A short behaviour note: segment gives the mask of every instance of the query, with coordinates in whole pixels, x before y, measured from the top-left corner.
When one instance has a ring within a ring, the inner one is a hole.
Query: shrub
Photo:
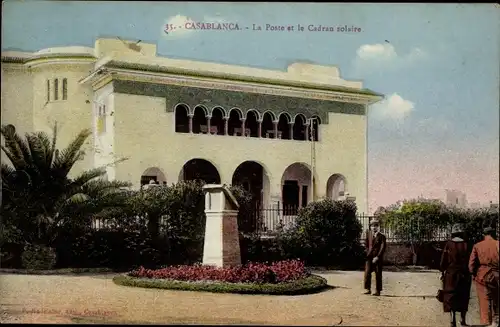
[[[22,261],[23,267],[30,270],[49,270],[53,268],[56,262],[56,254],[54,249],[45,246],[39,245],[27,245],[24,250],[21,257]]]
[[[292,260],[277,262],[269,265],[261,263],[250,263],[246,265],[224,268],[219,268],[211,266],[205,266],[197,264],[190,266],[175,266],[154,270],[146,269],[143,267],[129,273],[130,277],[161,279],[165,279],[183,281],[217,281],[231,283],[268,283],[272,284],[279,283],[288,282],[307,277],[309,274],[302,261]]]
[[[362,256],[363,252],[359,241],[362,229],[361,224],[357,218],[356,213],[356,206],[354,202],[350,201],[335,201],[328,199],[311,203],[307,207],[300,209],[297,219],[295,227],[278,238],[282,253],[289,257],[291,256],[301,258],[309,265],[335,265],[341,267],[347,264],[352,264],[352,260],[360,260],[356,256]]]

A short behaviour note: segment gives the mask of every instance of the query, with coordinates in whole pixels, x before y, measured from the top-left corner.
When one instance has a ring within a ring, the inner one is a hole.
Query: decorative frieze
[[[235,91],[184,86],[130,81],[115,79],[113,82],[113,88],[115,93],[120,93],[138,95],[157,97],[164,97],[166,100],[166,111],[172,112],[177,104],[184,103],[188,105],[192,113],[196,105],[203,105],[209,109],[209,115],[214,107],[220,107],[224,108],[226,112],[235,107],[241,109],[245,116],[250,109],[256,109],[260,112],[271,111],[277,118],[283,110],[293,116],[300,113],[304,114],[308,118],[315,115],[321,119],[322,124],[328,124],[328,112],[337,113],[359,115],[365,115],[366,111],[365,106],[361,104],[349,103],[316,99],[309,99],[266,94],[247,93]]]

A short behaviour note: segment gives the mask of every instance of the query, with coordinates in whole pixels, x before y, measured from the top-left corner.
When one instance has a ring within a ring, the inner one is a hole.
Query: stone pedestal
[[[227,267],[241,264],[241,259],[237,218],[239,206],[238,202],[228,188],[222,185],[216,185],[210,184],[203,187],[205,194],[205,206],[206,222],[203,257],[203,265],[210,265],[220,267]]]

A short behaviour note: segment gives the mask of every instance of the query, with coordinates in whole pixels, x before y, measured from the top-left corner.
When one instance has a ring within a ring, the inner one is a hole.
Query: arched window
[[[58,100],[58,88],[59,86],[58,79],[55,79],[54,82],[54,100]]]
[[[51,101],[50,100],[50,95],[51,89],[50,84],[50,80],[47,80],[47,102]]]
[[[189,123],[189,119],[188,114],[189,110],[188,107],[182,104],[178,104],[174,109],[175,113],[175,132],[180,133],[188,133],[190,132]]]
[[[62,98],[63,100],[67,100],[67,78],[64,78],[62,82]]]

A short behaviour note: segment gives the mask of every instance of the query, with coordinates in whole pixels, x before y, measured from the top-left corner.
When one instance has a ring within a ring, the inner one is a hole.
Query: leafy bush
[[[463,209],[453,208],[449,208],[448,213],[450,217],[450,222],[461,224],[463,227],[469,243],[473,244],[482,240],[483,238],[483,229],[488,226],[498,230],[498,222],[499,212],[498,208]]]
[[[356,206],[354,202],[350,201],[335,201],[328,199],[311,203],[299,211],[295,227],[277,238],[282,253],[289,258],[291,256],[300,258],[305,261],[309,265],[331,265],[342,266],[359,260],[355,255],[362,255],[363,251],[360,242],[360,237],[362,229],[361,224],[356,215]]]
[[[242,263],[253,262],[272,262],[287,259],[297,258],[292,255],[287,256],[282,252],[283,248],[281,243],[281,239],[277,237],[266,238],[262,238],[258,233],[254,233],[246,235],[240,233],[240,250]]]
[[[301,261],[293,260],[295,261],[287,261],[277,262],[269,265],[261,263],[250,263],[246,265],[224,268],[220,268],[209,266],[204,266],[199,264],[188,266],[176,266],[155,270],[151,270],[141,267],[137,270],[130,272],[128,276],[141,278],[168,279],[182,281],[218,281],[232,283],[278,283],[287,282],[307,277],[309,273]]]
[[[21,257],[23,266],[24,268],[32,270],[49,270],[53,268],[56,262],[56,254],[54,249],[41,245],[27,245],[24,250]]]
[[[166,245],[153,241],[147,233],[134,231],[128,232],[117,230],[96,230],[94,231],[88,231],[84,234],[67,234],[57,240],[55,244],[58,255],[57,267],[62,268],[68,267],[79,268],[86,268],[105,267],[124,270],[143,265],[149,267],[158,267],[165,259]]]
[[[254,283],[235,283],[213,282],[191,282],[163,279],[147,279],[121,275],[113,278],[113,282],[118,285],[137,287],[190,291],[196,291],[220,293],[255,294],[278,295],[298,295],[316,293],[328,287],[327,282],[324,278],[316,275],[311,275],[307,277],[300,279],[284,283],[278,283],[272,284],[262,283],[258,284]]]

